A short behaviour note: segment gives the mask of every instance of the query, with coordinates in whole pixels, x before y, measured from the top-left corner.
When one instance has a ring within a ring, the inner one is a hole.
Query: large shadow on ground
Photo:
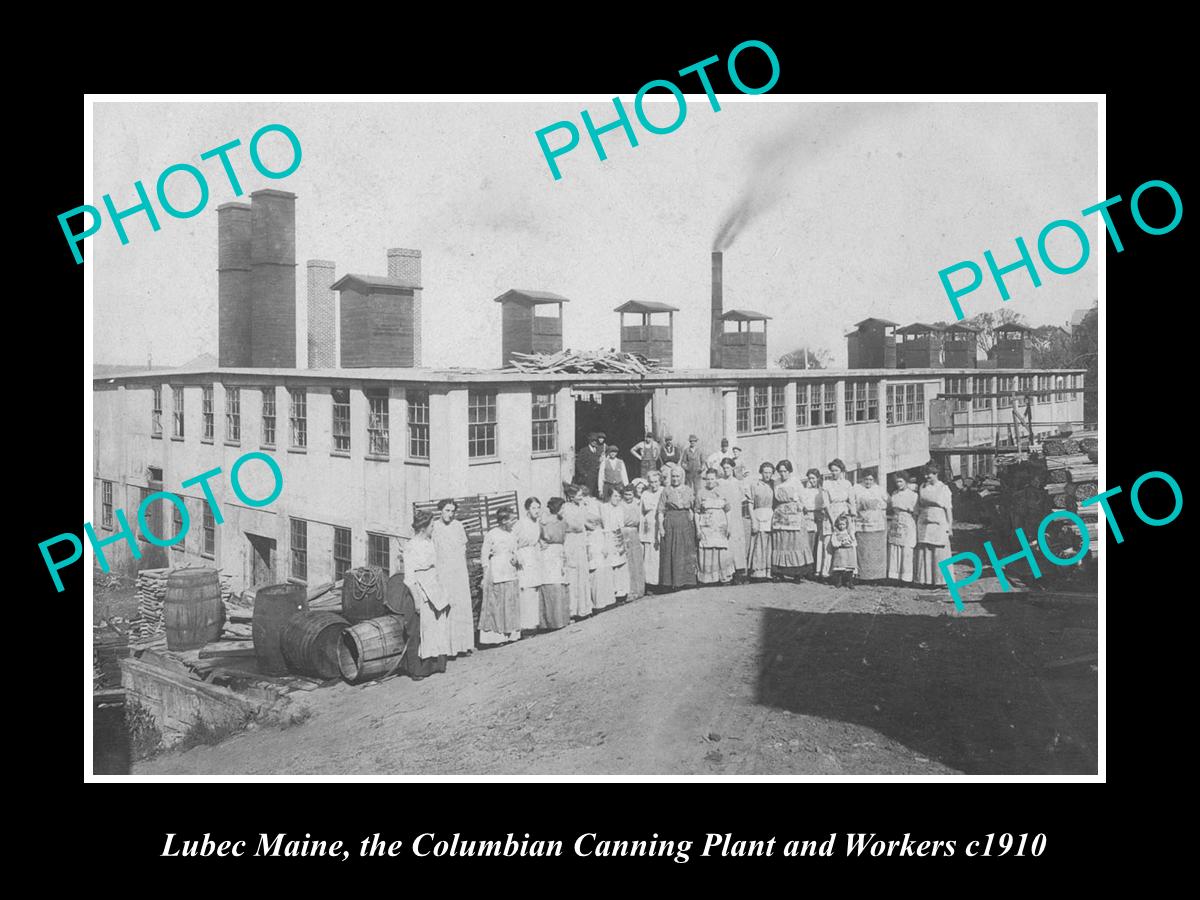
[[[1047,603],[1010,594],[986,594],[981,604],[988,616],[818,613],[768,608],[762,614],[757,702],[796,713],[867,726],[920,754],[968,774],[1094,774],[1097,770],[1097,675],[1087,656],[1096,652],[1095,606]]]

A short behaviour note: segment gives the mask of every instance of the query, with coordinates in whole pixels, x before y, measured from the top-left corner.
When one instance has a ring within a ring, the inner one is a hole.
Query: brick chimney
[[[412,326],[414,331],[413,360],[412,364],[415,368],[422,366],[422,300],[421,277],[421,250],[394,248],[387,251],[387,273],[389,278],[396,279],[413,289]]]
[[[218,206],[218,364],[222,367],[249,367],[251,362],[251,207],[249,203],[229,202]]]
[[[335,280],[335,262],[326,260],[307,260],[307,313],[308,323],[307,346],[307,366],[311,369],[336,368],[338,364],[336,337],[336,296],[331,287]]]
[[[296,367],[296,320],[295,193],[264,188],[251,194],[251,367]]]

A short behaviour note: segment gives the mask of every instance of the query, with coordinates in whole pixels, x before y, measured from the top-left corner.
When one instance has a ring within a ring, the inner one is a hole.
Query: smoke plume
[[[749,171],[739,195],[723,216],[713,241],[713,251],[724,251],[730,247],[748,224],[788,196],[789,183],[795,174],[819,158],[868,117],[877,117],[887,105],[857,104],[820,104],[804,109],[780,132],[760,142],[749,154]]]

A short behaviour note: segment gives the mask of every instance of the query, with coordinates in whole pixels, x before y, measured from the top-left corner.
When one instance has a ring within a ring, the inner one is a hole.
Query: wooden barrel
[[[338,648],[338,662],[342,676],[351,683],[384,677],[393,673],[402,663],[406,649],[405,632],[402,618],[391,615],[384,615],[352,626],[343,631]]]
[[[298,614],[287,623],[281,635],[281,650],[289,670],[296,673],[326,679],[339,677],[338,648],[342,632],[350,625],[341,615],[327,611],[311,611]]]
[[[308,611],[306,588],[302,585],[286,583],[262,587],[257,590],[254,603],[252,623],[252,636],[259,672],[268,675],[285,675],[288,670],[286,661],[283,655],[281,639],[285,627],[297,615]]]
[[[342,593],[342,615],[349,622],[356,623],[386,615],[388,611],[384,604],[387,577],[381,568],[374,566],[366,566],[352,569],[345,574]]]
[[[168,575],[163,608],[163,616],[168,650],[186,650],[200,648],[219,637],[224,620],[224,607],[221,599],[219,579],[216,570],[211,568],[177,569]]]

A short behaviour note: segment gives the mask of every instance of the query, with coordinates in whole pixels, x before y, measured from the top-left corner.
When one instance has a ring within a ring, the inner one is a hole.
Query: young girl
[[[843,513],[835,520],[833,533],[829,536],[828,547],[832,580],[835,586],[845,586],[853,588],[857,564],[856,540],[851,528],[851,520],[849,514]]]

